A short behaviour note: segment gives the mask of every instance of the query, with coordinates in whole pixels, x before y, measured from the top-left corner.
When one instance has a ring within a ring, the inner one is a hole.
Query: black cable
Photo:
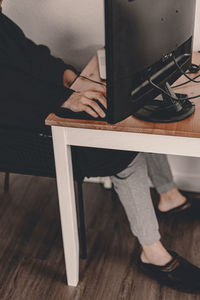
[[[173,97],[169,94],[163,89],[159,87],[159,86],[152,82],[151,78],[148,79],[148,80],[150,84],[160,91],[174,100],[177,101],[178,99]],[[82,75],[80,75],[78,76],[84,79],[88,80],[94,83],[105,86],[107,85],[102,83],[89,78]],[[186,99],[183,100],[188,100],[195,99],[200,97],[200,95],[196,95],[196,96],[186,98]],[[186,84],[186,83],[182,83],[182,84],[175,86],[173,88]],[[194,78],[194,79],[198,77],[200,77],[200,75],[199,75]],[[189,79],[187,83],[189,82],[191,81]],[[181,71],[184,73],[182,70]]]
[[[163,89],[159,87],[159,86],[152,82],[151,78],[148,79],[148,80],[151,85],[162,92],[163,93],[168,96],[172,99],[176,101],[179,100],[181,100],[174,97],[169,94]],[[188,97],[185,99],[182,100],[188,100],[195,99],[200,97],[200,95],[197,95],[192,97]]]
[[[179,84],[171,87],[173,88],[177,88],[187,84],[188,83],[192,82],[189,80],[187,81],[186,81],[180,84]],[[193,79],[199,78],[200,77],[200,73],[199,75],[195,76]]]
[[[82,75],[79,75],[79,77],[90,81],[97,84],[101,85],[106,86],[106,84],[99,82],[95,80],[89,78]]]
[[[189,77],[181,68],[177,62],[174,56],[173,55],[173,60],[175,64],[181,73],[183,75],[188,79],[190,80],[188,81],[191,81],[195,83],[200,83],[200,81],[196,81],[196,80]]]
[[[189,74],[195,74],[199,72],[200,70],[200,65],[199,65],[192,63],[188,70],[190,70],[186,73]]]

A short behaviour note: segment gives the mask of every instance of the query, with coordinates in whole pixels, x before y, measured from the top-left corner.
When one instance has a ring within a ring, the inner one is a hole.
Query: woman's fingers
[[[75,112],[79,112],[84,111],[96,119],[99,115],[103,119],[106,115],[104,111],[103,107],[107,108],[107,100],[105,97],[103,92],[94,90],[86,90],[88,91],[80,92],[74,92],[69,98],[62,106],[71,110]]]
[[[95,118],[99,117],[98,116],[98,115],[93,109],[86,105],[85,105],[83,110],[90,115]]]
[[[98,104],[98,103],[93,100],[87,99],[89,98],[84,98],[83,100],[83,104],[86,105],[90,106],[100,117],[104,118],[106,116],[104,111],[103,110]]]
[[[99,100],[99,101],[107,110],[107,100],[104,94],[101,92],[90,90],[85,92],[85,96],[90,99],[94,99]]]

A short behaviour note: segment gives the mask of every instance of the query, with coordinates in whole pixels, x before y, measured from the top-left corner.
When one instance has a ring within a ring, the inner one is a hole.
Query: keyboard
[[[106,80],[106,64],[105,49],[99,49],[97,52],[98,63],[99,67],[100,78],[103,80]]]
[[[85,112],[74,112],[66,108],[60,107],[55,113],[58,117],[65,118],[74,119],[85,120],[102,121],[106,121],[107,119],[106,117],[104,118],[99,117],[95,118],[91,116]]]

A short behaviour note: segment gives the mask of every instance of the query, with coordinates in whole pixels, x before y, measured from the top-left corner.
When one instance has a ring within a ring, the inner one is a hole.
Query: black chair
[[[27,175],[50,177],[55,178],[56,176],[53,149],[52,136],[45,131],[36,131],[8,128],[0,128],[0,139],[1,143],[0,148],[0,172],[5,172],[4,191],[8,193],[9,187],[9,173],[15,173]],[[81,258],[86,258],[87,254],[86,245],[85,220],[84,215],[84,210],[82,186],[83,180],[76,175],[75,181],[76,189],[79,226],[79,236],[81,247]]]

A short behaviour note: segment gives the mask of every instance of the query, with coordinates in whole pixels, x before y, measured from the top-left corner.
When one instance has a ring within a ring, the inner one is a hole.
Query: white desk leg
[[[63,240],[65,260],[67,277],[68,285],[75,286],[78,284],[79,276],[79,244],[78,237],[77,218],[76,209],[74,188],[72,167],[71,152],[71,147],[67,143],[66,128],[53,126],[52,129],[56,170],[58,192],[60,211]]]

